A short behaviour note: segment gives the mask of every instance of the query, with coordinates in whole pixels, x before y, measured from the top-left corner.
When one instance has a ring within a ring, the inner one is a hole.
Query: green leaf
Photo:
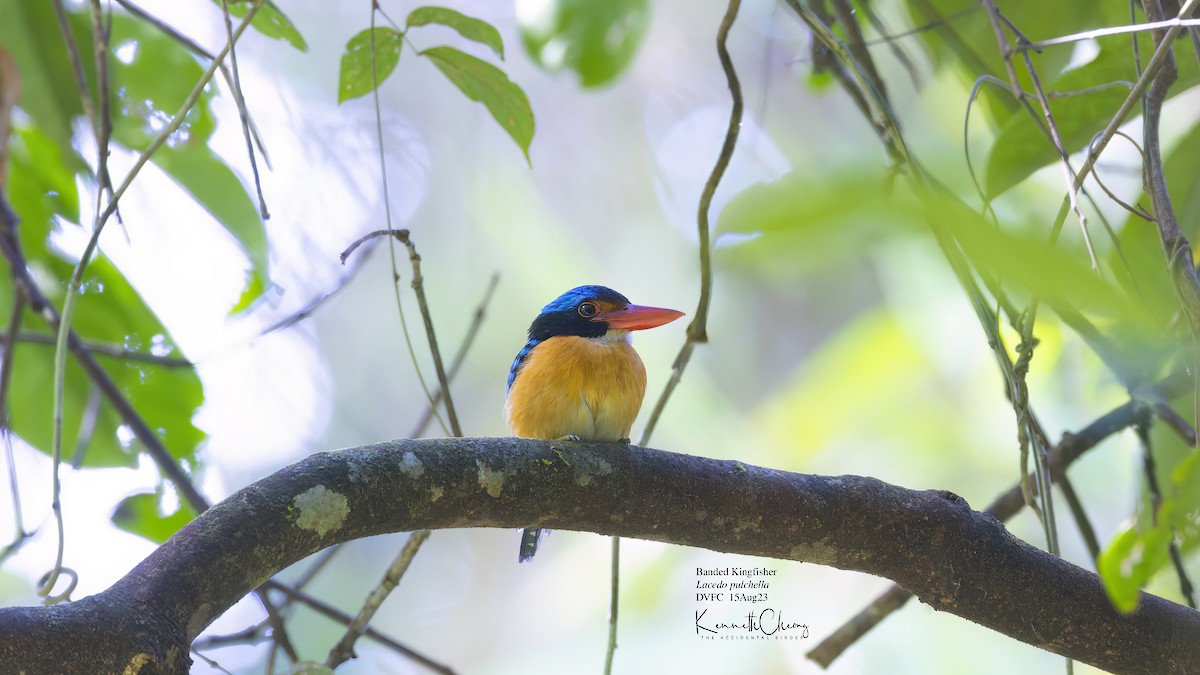
[[[943,225],[953,233],[970,262],[977,268],[1040,299],[1048,305],[1065,313],[1085,312],[1124,322],[1129,326],[1153,326],[1153,322],[1143,308],[1120,289],[1090,269],[1085,253],[1071,250],[1063,245],[1050,247],[1043,233],[996,229],[971,210],[951,204],[940,204],[936,216]]]
[[[1101,554],[1097,567],[1113,605],[1121,612],[1130,613],[1136,609],[1140,591],[1158,571],[1164,568],[1169,558],[1169,545],[1178,536],[1187,548],[1195,546],[1200,535],[1196,514],[1200,511],[1200,451],[1194,450],[1172,470],[1161,505],[1155,514],[1153,505],[1148,506],[1133,523],[1117,534]]]
[[[74,130],[72,121],[83,112],[79,93],[57,21],[53,3],[6,1],[0,3],[0,44],[9,51],[15,62],[21,79],[20,107],[36,121],[42,133],[68,151]],[[90,34],[85,11],[84,15],[69,13],[71,27],[75,34],[87,38],[90,46]],[[95,82],[94,75],[89,74],[89,82]],[[90,64],[93,59],[85,57],[84,62]]]
[[[161,486],[156,492],[134,494],[122,500],[115,510],[111,517],[112,522],[120,529],[145,538],[157,544],[163,543],[195,518],[195,513],[183,502],[172,513],[164,513],[161,507],[163,490]]]
[[[1039,113],[1036,122],[1026,114],[1012,115],[1001,127],[988,158],[985,185],[987,194],[993,197],[1003,193],[1039,169],[1057,161],[1058,154],[1047,134],[1041,130],[1044,120],[1035,100],[1031,102]],[[1048,102],[1067,153],[1075,153],[1086,149],[1093,136],[1105,128],[1130,91],[1127,86],[1114,86],[1064,98],[1054,98]],[[1044,86],[1047,92],[1074,92],[1116,82],[1130,82],[1134,79],[1129,47],[1124,44],[1112,44],[1103,48],[1095,60],[1069,71]],[[1200,71],[1190,40],[1178,40],[1174,48],[1180,78],[1167,95],[1173,96],[1200,82]],[[1112,143],[1128,143],[1125,139],[1115,138]]]
[[[527,3],[535,9],[517,12],[518,25],[525,50],[536,63],[549,72],[571,69],[578,74],[584,87],[595,87],[610,82],[627,67],[644,38],[650,23],[651,11],[649,0],[549,0],[539,3]]]
[[[1132,529],[1127,529],[1115,537],[1101,554],[1097,562],[1097,567],[1108,595],[1115,608],[1126,614],[1133,612],[1137,607],[1141,590],[1155,570],[1161,567],[1167,558],[1167,545],[1170,533],[1163,528],[1156,527],[1142,533]]]
[[[432,61],[434,65],[470,99],[484,104],[497,122],[519,146],[529,162],[529,149],[534,133],[534,118],[528,99],[522,89],[510,80],[505,73],[493,65],[451,47],[441,46],[424,50],[421,54]]]
[[[301,52],[307,52],[307,43],[292,23],[273,1],[268,0],[260,9],[251,23],[251,27],[266,37],[285,41]],[[232,17],[243,18],[254,4],[253,0],[231,0],[228,4],[229,12]],[[221,0],[213,0],[218,6],[222,5]]]
[[[913,27],[922,27],[916,33],[938,66],[951,68],[960,74],[964,82],[971,83],[983,75],[991,75],[1007,83],[1009,76],[988,14],[977,0],[905,0]],[[998,2],[1005,17],[1033,40],[1106,26],[1128,23],[1128,8],[1120,3],[1088,2]],[[1042,83],[1054,80],[1070,62],[1075,44],[1048,47],[1032,57]],[[986,100],[985,110],[991,113],[995,122],[1004,123],[1014,113],[1019,117],[1024,115],[1023,109],[1009,93],[1001,93]],[[1026,91],[1032,91],[1032,84],[1019,53],[1012,56],[1018,81]],[[1012,43],[1012,35],[1006,32],[1006,38]]]
[[[720,250],[719,255],[728,262],[741,265],[755,273],[785,279],[834,269],[861,258],[864,250],[878,245],[886,238],[901,234],[910,234],[924,223],[915,219],[920,215],[906,192],[890,193],[885,173],[878,167],[854,167],[836,175],[815,176],[804,171],[794,171],[773,182],[752,185],[731,199],[717,217],[718,243],[722,243],[720,235],[733,234],[757,235],[752,239]]]
[[[29,226],[36,224],[43,228],[56,214],[76,224],[80,219],[80,202],[73,169],[69,164],[78,158],[72,153],[66,157],[62,147],[37,127],[19,123],[13,127],[9,150],[13,161],[9,199],[10,205],[17,214],[24,214],[21,235],[30,233]]]
[[[265,289],[259,276],[251,274],[248,278],[242,294],[230,312],[232,314],[237,314],[249,308],[255,301],[261,297]]]
[[[195,147],[177,148],[163,147],[155,155],[154,162],[191,195],[196,201],[225,226],[227,230],[239,243],[251,262],[251,273],[243,292],[252,296],[243,298],[239,303],[256,300],[265,289],[268,269],[268,245],[264,226],[254,203],[241,181],[226,164],[205,145]]]
[[[1036,101],[1029,101],[1039,113],[1037,120],[1024,113],[1009,117],[998,133],[987,161],[985,191],[991,198],[1001,194],[1041,168],[1057,161],[1059,156],[1047,132],[1043,131],[1044,121]],[[1070,154],[1085,147],[1096,132],[1101,130],[1129,93],[1129,88],[1117,86],[1069,97],[1050,100],[1049,104],[1066,149]],[[1102,50],[1095,60],[1054,80],[1045,90],[1061,92],[1078,91],[1105,83],[1122,81],[1129,77],[1129,51],[1127,47],[1118,48],[1114,45]]]
[[[428,6],[414,9],[407,18],[407,27],[412,27],[436,24],[450,27],[466,39],[481,43],[491,48],[502,61],[504,57],[504,50],[502,38],[498,30],[488,22],[462,14],[454,10],[442,7]]]
[[[338,103],[370,93],[378,86],[382,84],[398,64],[403,38],[402,34],[388,27],[376,27],[373,31],[369,28],[359,32],[348,41],[341,59],[338,92]],[[372,52],[372,34],[374,38],[374,52]],[[372,74],[372,64],[375,68],[375,75]]]

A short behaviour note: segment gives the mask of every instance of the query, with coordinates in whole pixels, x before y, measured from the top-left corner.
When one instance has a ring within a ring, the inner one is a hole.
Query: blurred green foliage
[[[522,41],[527,54],[546,71],[553,72],[568,69],[578,74],[582,87],[595,87],[610,83],[627,68],[644,39],[650,23],[652,9],[649,0],[551,0],[537,5],[536,11],[517,12]]]
[[[13,57],[22,80],[20,107],[9,151],[7,198],[20,221],[18,239],[32,276],[52,302],[61,303],[76,261],[51,244],[54,231],[91,224],[91,214],[81,209],[78,180],[96,183],[96,169],[74,141],[84,111],[52,3],[4,2],[0,4],[0,42]],[[106,17],[110,52],[107,59],[113,146],[142,152],[181,108],[206,66],[177,41],[148,24],[119,10]],[[267,243],[262,221],[243,181],[209,146],[217,122],[212,110],[215,88],[205,89],[180,129],[151,159],[232,235],[250,260],[252,270],[242,300],[247,303],[263,293],[269,280]],[[200,380],[193,368],[100,356],[101,365],[173,457],[194,468],[197,449],[204,436],[191,420],[205,398]],[[84,340],[119,347],[136,354],[179,355],[172,337],[120,271],[101,255],[89,264],[72,328]],[[141,448],[111,405],[101,397],[80,367],[69,357],[66,378],[64,419],[65,459],[89,467],[135,466]],[[49,452],[52,414],[53,347],[40,344],[17,345],[8,402],[13,430],[38,450]],[[67,21],[87,81],[94,91],[97,82],[91,18],[86,7],[67,8]],[[185,512],[165,520],[144,509],[129,509],[120,526],[159,541],[191,518]],[[281,12],[269,3],[253,24],[264,33],[303,49],[305,44]],[[11,315],[13,296],[12,278],[0,277],[0,314]],[[27,308],[22,321],[23,330],[50,334],[52,329]],[[230,2],[232,15],[244,15],[249,5]]]

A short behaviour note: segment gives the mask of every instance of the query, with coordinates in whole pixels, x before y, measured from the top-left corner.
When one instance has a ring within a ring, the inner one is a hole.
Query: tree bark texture
[[[1127,617],[1112,609],[1097,575],[1015,539],[993,516],[973,511],[963,499],[946,491],[913,491],[861,476],[817,477],[627,445],[504,438],[466,438],[396,441],[313,455],[253,484],[206,511],[106,591],[73,603],[47,608],[0,608],[0,672],[187,672],[189,646],[199,633],[234,603],[283,568],[329,545],[367,536],[420,529],[537,526],[630,537],[855,570],[892,579],[935,609],[950,612],[1035,646],[1118,673],[1200,673],[1200,612],[1145,593],[1137,611]]]

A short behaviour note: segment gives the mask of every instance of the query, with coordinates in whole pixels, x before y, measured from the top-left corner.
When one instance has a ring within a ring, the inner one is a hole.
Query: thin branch
[[[108,166],[112,130],[111,107],[111,91],[108,62],[109,40],[111,29],[111,13],[108,18],[108,25],[105,24],[100,0],[91,0],[90,9],[95,67],[97,75],[98,112],[95,129],[98,149],[97,176],[98,180],[97,211],[103,194],[107,192],[112,195],[112,181]]]
[[[740,83],[733,63],[726,46],[727,39],[740,7],[740,0],[730,0],[717,35],[717,50],[719,59],[725,74],[732,101],[729,121],[724,141],[715,165],[703,189],[697,213],[701,284],[700,295],[696,315],[687,330],[687,338],[672,366],[672,373],[649,418],[642,436],[642,444],[648,441],[667,402],[682,376],[696,343],[707,342],[707,317],[711,301],[712,275],[709,215],[713,198],[736,147],[741,125],[744,103]]]
[[[1151,501],[1150,506],[1152,526],[1159,526],[1159,513],[1163,500],[1163,495],[1158,479],[1150,433],[1150,411],[1144,408],[1139,411],[1138,418],[1134,427],[1138,437],[1142,453],[1143,471]],[[1192,583],[1183,564],[1174,530],[1171,528],[1171,537],[1168,543],[1168,552],[1180,584],[1181,594],[1190,607],[1196,608],[1196,600]]]
[[[1156,21],[1123,26],[1117,26],[1085,31],[1040,41],[1019,44],[1014,47],[1014,51],[1032,51],[1039,52],[1045,47],[1101,38],[1116,35],[1133,34],[1173,27],[1193,27],[1200,26],[1200,20],[1174,18],[1162,21]]]
[[[1094,168],[1092,172],[1092,177],[1106,195],[1114,202],[1133,215],[1153,223],[1155,217],[1141,206],[1134,207],[1117,197],[1103,182],[1098,171]],[[1130,142],[1142,158],[1142,167],[1147,163],[1145,153],[1139,144],[1126,133],[1119,131],[1116,133]],[[1094,136],[1088,147],[1089,155],[1093,150],[1094,141],[1098,136]]]
[[[81,345],[91,353],[105,356],[129,362],[138,362],[171,368],[191,368],[196,365],[188,359],[155,354],[136,350],[130,350],[115,344],[81,340]],[[21,331],[16,334],[15,338],[17,342],[21,342],[45,346],[53,346],[57,340],[53,334],[26,331]],[[6,345],[8,338],[0,335],[0,346]]]
[[[75,450],[69,463],[74,469],[80,468],[83,463],[100,415],[102,396],[98,388],[93,383],[88,392],[88,399],[85,404],[76,439]]]
[[[859,7],[875,31],[881,35],[881,40],[887,44],[892,54],[908,73],[912,82],[914,89],[920,89],[920,81],[917,67],[905,50],[890,32],[882,19],[869,2],[862,2]]]
[[[143,9],[129,0],[115,0],[118,4],[132,15],[146,22],[191,52],[211,62],[216,57],[201,45],[186,35],[177,31],[174,27]],[[243,110],[256,148],[262,156],[267,168],[271,169],[271,161],[252,115],[243,102],[239,104],[239,116]],[[228,68],[222,63],[219,68],[229,90],[234,91],[234,82],[233,77]]]
[[[1047,466],[1048,459],[1044,432],[1036,424],[1029,409],[1028,390],[1026,375],[1034,350],[1032,335],[1038,300],[1035,296],[1022,324],[1021,343],[1017,346],[1018,358],[1013,367],[1013,377],[1009,378],[1010,394],[1017,418],[1020,449],[1020,477],[1024,480],[1028,474],[1027,464],[1031,443],[1034,455],[1037,496],[1041,503],[1036,511],[1043,525],[1049,550],[1057,555],[1060,550]],[[1071,209],[1077,214],[1093,269],[1098,270],[1098,265],[1086,226],[1086,220],[1078,205],[1076,188],[1071,188],[1073,171],[1035,68],[1027,54],[1023,52],[1027,71],[1034,85],[1035,92],[1053,145],[1059,154],[1061,165],[1064,169]],[[1012,95],[1021,103],[1025,105],[1024,97],[1004,34],[1002,20],[1021,42],[1026,38],[1003,16],[992,0],[980,0],[985,9],[1009,77]],[[1032,486],[1026,486],[1025,495],[1031,506],[1035,506]],[[1056,230],[1051,236],[1051,246],[1057,238]]]
[[[324,602],[308,594],[296,590],[272,580],[265,583],[261,588],[280,592],[292,601],[301,603],[325,617],[346,625],[350,624],[353,618],[347,614]],[[395,651],[435,672],[445,675],[455,675],[455,671],[446,665],[437,662],[387,636],[369,627],[363,632],[364,636],[381,643]]]
[[[219,663],[200,652],[197,648],[193,647],[191,651],[194,654],[203,661],[211,668],[216,669],[227,675],[233,675],[230,671],[219,665]]]
[[[401,323],[405,343],[421,388],[425,394],[429,405],[429,409],[447,435],[451,435],[451,432],[438,414],[434,396],[429,390],[419,365],[412,343],[399,294],[399,288],[398,284],[400,277],[395,266],[395,251],[389,248],[392,259],[394,286],[396,293],[395,298]],[[378,237],[389,237],[389,247],[392,239],[401,240],[401,231],[407,236],[407,230],[398,230],[390,228],[390,215],[389,217],[389,229],[370,232],[351,243],[340,255],[340,259],[343,265],[353,252],[368,241]]]
[[[387,571],[379,585],[372,591],[359,613],[351,623],[342,638],[329,653],[325,663],[328,668],[335,669],[347,660],[355,657],[354,644],[363,633],[383,602],[397,586],[421,546],[430,535],[430,530],[420,530],[411,534],[404,546]]]
[[[1057,481],[1086,546],[1089,556],[1092,560],[1094,565],[1100,556],[1100,543],[1082,502],[1075,490],[1073,484],[1065,474],[1057,477]]]
[[[243,133],[260,208],[260,215],[263,220],[268,220],[270,216],[264,199],[252,138],[248,110],[241,87],[232,22],[228,7],[228,0],[222,0],[222,10],[229,48],[230,70],[232,74],[232,85],[231,89],[238,112]]]
[[[448,373],[448,379],[451,383],[456,376],[473,344],[485,317],[485,311],[499,282],[499,273],[493,273],[483,297],[477,306],[467,330],[450,366]],[[410,439],[422,436],[433,417],[434,411],[442,396],[442,392],[439,388],[434,394],[432,403],[427,407],[409,435]]]
[[[462,432],[450,391],[448,378],[436,337],[434,326],[424,290],[420,264],[421,258],[417,252],[407,229],[395,230],[396,236],[407,248],[412,269],[411,286],[417,299],[419,309],[422,317],[433,362],[442,394],[443,403],[446,411],[452,434],[457,437],[462,437]]]
[[[736,147],[743,117],[744,103],[740,82],[727,46],[728,37],[739,12],[741,0],[729,0],[716,37],[716,49],[731,96],[731,110],[725,138],[716,162],[702,191],[697,212],[698,241],[700,272],[700,295],[695,316],[687,329],[684,343],[672,365],[672,372],[648,419],[639,443],[645,445],[649,440],[670,398],[681,379],[697,343],[707,343],[707,322],[712,290],[712,274],[709,213],[713,198]],[[611,546],[611,580],[609,633],[605,654],[605,675],[611,675],[617,646],[620,551],[619,537],[613,536]]]
[[[107,373],[98,363],[77,335],[72,330],[68,335],[68,346],[76,360],[114,408],[124,423],[129,426],[135,438],[140,441],[160,469],[176,486],[184,500],[198,513],[208,508],[207,500],[200,494],[166,448]],[[29,273],[28,265],[16,241],[6,237],[0,237],[0,251],[8,261],[13,272],[15,282],[23,287],[28,295],[31,309],[42,318],[51,329],[58,330],[61,318],[52,303],[48,300]],[[0,221],[10,216],[15,230],[15,217],[0,193]]]
[[[393,226],[391,204],[383,132],[383,124],[379,90],[380,83],[375,42],[376,14],[382,14],[388,22],[392,21],[383,11],[377,0],[371,0],[370,27],[369,40],[372,83],[372,98],[374,110],[378,157],[383,198],[384,215],[388,233],[393,236],[388,239],[388,247],[392,276],[393,293],[405,343],[412,365],[422,391],[428,400],[436,418],[445,433],[450,436],[451,431],[437,413],[430,390],[420,366],[408,327],[401,296],[399,283],[401,278],[398,266],[394,238],[399,236]],[[365,236],[343,253],[343,263],[348,252],[364,240]]]
[[[12,435],[9,422],[8,393],[11,383],[15,349],[12,337],[19,329],[26,305],[26,298],[21,285],[13,284],[12,310],[7,335],[8,339],[4,344],[3,354],[0,358],[0,436],[5,446],[14,519],[14,539],[0,551],[0,563],[16,552],[31,536],[25,529],[19,487],[12,445]],[[8,237],[8,232],[0,232],[0,236]]]
[[[96,138],[100,139],[100,128],[94,111],[88,84],[86,76],[70,25],[68,16],[64,5],[63,0],[53,0],[54,7],[58,24],[71,65],[82,109],[92,127]],[[101,189],[107,186],[101,183]]]
[[[846,37],[845,43],[855,61],[861,65],[868,80],[878,93],[880,98],[887,99],[887,94],[885,84],[877,69],[873,59],[865,45],[863,35],[855,15],[855,11],[850,5],[849,0],[831,0],[838,22],[842,27]]]
[[[1182,26],[1174,25],[1161,34],[1154,32],[1157,47],[1154,56],[1139,81],[1150,80],[1145,90],[1146,95],[1143,107],[1143,145],[1146,161],[1143,177],[1146,192],[1151,198],[1160,240],[1167,259],[1183,314],[1187,319],[1193,340],[1200,343],[1200,279],[1194,266],[1191,245],[1181,229],[1169,195],[1161,153],[1159,131],[1159,121],[1168,91],[1178,77],[1170,46]],[[1188,19],[1200,4],[1200,0],[1187,0],[1179,14],[1180,19]],[[1146,12],[1157,11],[1156,6],[1146,6]]]

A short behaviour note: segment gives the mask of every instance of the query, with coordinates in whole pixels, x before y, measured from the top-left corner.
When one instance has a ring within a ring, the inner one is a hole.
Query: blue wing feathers
[[[530,339],[517,354],[513,362],[508,375],[506,391],[511,389],[514,382],[521,367],[528,356],[536,346],[543,341],[539,339]]]

